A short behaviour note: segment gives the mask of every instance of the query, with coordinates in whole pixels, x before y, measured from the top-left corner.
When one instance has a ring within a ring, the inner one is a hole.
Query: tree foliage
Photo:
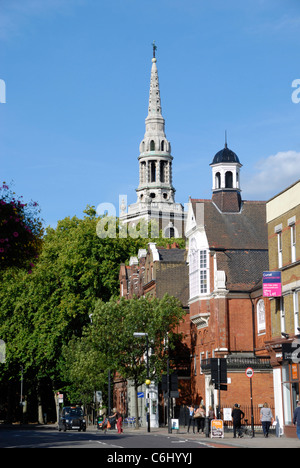
[[[99,300],[92,315],[92,321],[84,330],[83,337],[72,340],[71,347],[65,348],[65,365],[72,388],[76,388],[83,395],[86,391],[86,396],[92,397],[94,391],[100,389],[105,393],[106,389],[108,369],[123,379],[132,381],[136,389],[145,382],[147,375],[146,355],[147,342],[145,337],[137,338],[133,336],[135,332],[148,333],[149,359],[149,376],[152,381],[160,381],[162,373],[166,371],[168,357],[180,338],[174,331],[182,319],[184,312],[179,300],[166,294],[163,299],[146,297],[127,300],[123,298],[119,300],[115,299],[105,302]]]
[[[6,363],[0,365],[0,383],[19,380],[21,366],[24,371],[25,390],[42,379],[47,380],[54,390],[64,385],[74,398],[80,388],[84,399],[95,384],[99,385],[98,376],[92,382],[83,378],[83,374],[95,376],[95,369],[102,369],[101,358],[92,346],[89,351],[87,342],[80,343],[84,327],[89,326],[91,313],[95,313],[95,320],[107,303],[121,314],[115,302],[110,299],[119,297],[119,272],[120,264],[125,262],[141,248],[146,248],[150,238],[119,237],[119,223],[116,219],[116,237],[100,238],[97,234],[97,225],[102,218],[97,216],[94,207],[88,207],[83,218],[69,217],[59,221],[56,228],[48,228],[43,239],[42,247],[30,275],[27,268],[13,267],[0,269],[0,337],[6,344]],[[142,326],[142,316],[149,326],[146,316],[137,304],[132,311],[131,321],[136,313],[137,327]],[[111,343],[116,351],[121,330],[117,328],[115,333],[108,327],[112,338]],[[173,240],[158,238],[157,245],[165,245]],[[67,367],[72,355],[66,349],[72,350],[75,357],[74,365]],[[31,232],[38,235],[40,230],[34,231],[34,217]],[[83,354],[88,357],[83,367]],[[75,363],[80,372],[76,377]],[[128,307],[122,302],[123,312]],[[94,357],[99,363],[99,368],[95,362]],[[125,361],[122,371],[127,367]]]

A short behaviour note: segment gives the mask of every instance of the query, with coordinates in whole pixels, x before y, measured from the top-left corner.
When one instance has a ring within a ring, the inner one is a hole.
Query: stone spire
[[[171,146],[165,135],[165,121],[162,115],[162,111],[160,93],[157,65],[157,60],[155,56],[156,47],[154,42],[150,85],[148,115],[145,121],[146,131],[143,139],[140,145],[140,154],[139,158],[140,166],[140,182],[137,190],[139,202],[174,202],[174,195],[175,191],[172,185],[172,164],[173,158],[171,155]]]
[[[145,120],[145,125],[146,129],[144,137],[140,145],[139,166],[139,185],[136,190],[137,194],[137,202],[128,206],[127,214],[125,200],[121,207],[121,213],[120,218],[123,223],[127,223],[133,226],[138,224],[141,219],[153,222],[150,228],[157,226],[158,230],[156,235],[161,229],[165,237],[184,237],[184,225],[186,214],[182,205],[174,201],[175,190],[172,184],[172,164],[173,158],[171,154],[171,146],[166,137],[165,130],[165,121],[162,115],[162,110],[157,65],[156,52],[157,48],[154,41],[150,85],[148,114]]]

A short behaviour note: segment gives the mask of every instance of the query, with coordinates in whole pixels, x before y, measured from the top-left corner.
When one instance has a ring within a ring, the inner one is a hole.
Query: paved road
[[[207,448],[204,442],[189,440],[184,437],[175,437],[171,435],[151,434],[142,433],[138,434],[132,432],[124,433],[120,435],[114,432],[104,434],[93,431],[88,431],[85,433],[73,431],[59,433],[58,431],[52,428],[18,429],[19,428],[7,429],[0,429],[0,448],[102,448],[114,450],[123,448],[128,449],[136,448],[147,449],[153,449],[184,450],[199,448]]]

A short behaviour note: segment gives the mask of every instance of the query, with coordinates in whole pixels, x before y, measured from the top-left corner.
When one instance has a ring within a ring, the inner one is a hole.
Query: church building
[[[172,171],[173,157],[171,154],[171,145],[166,136],[165,131],[165,121],[162,115],[162,111],[157,64],[155,43],[153,43],[153,52],[148,111],[148,115],[145,122],[146,128],[144,137],[140,145],[139,166],[139,185],[136,190],[137,194],[137,202],[127,207],[125,203],[122,203],[120,216],[120,220],[124,223],[130,223],[136,225],[143,219],[148,222],[153,221],[156,228],[156,235],[151,237],[158,237],[158,229],[162,231],[164,237],[168,238],[175,237],[175,238],[184,237],[184,225],[185,215],[183,205],[175,202],[175,189],[173,185]]]
[[[259,201],[244,201],[241,196],[240,172],[242,165],[237,155],[229,149],[226,141],[224,148],[215,155],[211,164],[212,174],[212,199],[190,199],[187,219],[186,234],[189,246],[188,256],[189,268],[189,297],[190,319],[197,328],[197,332],[191,352],[193,359],[193,373],[194,402],[198,403],[204,401],[207,406],[217,406],[221,395],[221,406],[239,403],[245,408],[250,405],[249,380],[244,373],[247,367],[254,369],[255,375],[253,379],[254,395],[254,404],[257,409],[267,401],[271,407],[274,403],[272,371],[269,357],[264,344],[270,337],[270,318],[269,301],[263,298],[262,289],[262,280],[263,272],[268,269],[268,238],[266,220],[266,203]],[[212,358],[225,358],[227,363],[228,376],[227,387],[219,395],[212,380]]]

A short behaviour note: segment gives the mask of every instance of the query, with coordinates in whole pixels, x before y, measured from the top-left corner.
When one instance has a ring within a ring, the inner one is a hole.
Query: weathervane
[[[155,54],[156,54],[157,47],[155,43],[155,42],[154,40],[152,44],[153,48],[153,58],[155,58]]]

